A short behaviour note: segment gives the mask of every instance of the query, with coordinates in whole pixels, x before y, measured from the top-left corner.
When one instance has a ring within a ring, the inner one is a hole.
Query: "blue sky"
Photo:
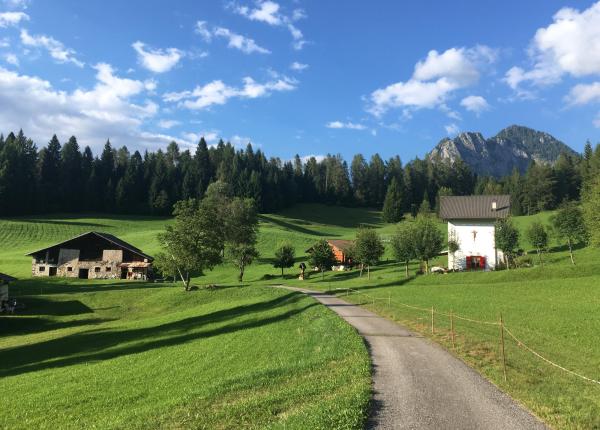
[[[433,1],[327,2],[310,0],[284,1],[84,1],[0,0],[0,122],[3,132],[21,128],[41,146],[56,132],[62,142],[73,134],[97,152],[109,137],[115,146],[127,145],[129,149],[156,149],[175,139],[183,148],[193,146],[203,134],[211,144],[222,138],[243,147],[249,140],[269,155],[288,159],[298,152],[301,156],[340,153],[348,159],[358,151],[368,156],[378,151],[384,157],[399,154],[405,162],[428,151],[442,138],[463,131],[480,131],[488,137],[513,122],[546,131],[581,151],[586,140],[600,141],[600,4],[588,1],[465,1],[449,2]]]

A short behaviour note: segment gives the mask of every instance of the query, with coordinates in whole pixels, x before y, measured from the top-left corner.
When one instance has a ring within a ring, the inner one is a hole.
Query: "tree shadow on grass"
[[[0,319],[0,335],[4,336],[17,335],[23,335],[43,332],[67,328],[96,325],[106,322],[112,321],[112,319],[94,318],[83,319],[68,321],[55,321],[50,319],[35,317],[9,316],[2,316]]]
[[[27,297],[19,301],[26,305],[25,311],[19,313],[23,315],[44,315],[63,316],[85,314],[94,312],[94,310],[90,308],[80,301],[76,300],[50,300],[46,298],[32,296],[34,297]]]
[[[303,204],[287,210],[282,211],[278,214],[294,221],[298,219],[302,224],[307,222],[338,227],[352,228],[356,228],[361,225],[376,227],[382,226],[381,213],[375,209],[344,207],[334,206],[315,204]],[[340,210],[345,209],[343,216],[340,216]]]
[[[387,282],[383,283],[376,283],[376,280],[372,280],[370,281],[366,279],[364,280],[368,283],[365,285],[358,286],[354,286],[348,287],[354,290],[364,292],[371,291],[375,291],[382,288],[389,287],[402,286],[406,284],[417,278],[413,275],[408,277],[409,278],[404,277],[396,279],[392,279]],[[333,289],[329,289],[328,292],[334,293],[346,289],[343,287]]]
[[[116,281],[110,284],[102,283],[102,281],[86,280],[67,281],[63,280],[50,280],[38,278],[39,279],[20,280],[10,285],[10,293],[11,297],[35,296],[41,295],[78,293],[111,291],[145,289],[155,289],[173,287],[175,285],[168,283],[155,283],[135,281]]]
[[[295,303],[303,298],[302,294],[294,292],[266,301],[224,309],[207,314],[182,319],[155,326],[126,330],[104,329],[91,330],[37,343],[6,349],[0,352],[0,377],[9,376],[46,369],[63,367],[88,362],[110,359],[126,355],[144,352],[159,348],[173,346],[196,340],[263,326],[285,320],[301,313],[317,304],[313,303],[265,317],[256,314]],[[225,323],[217,327],[202,330],[205,325]],[[227,323],[233,319],[238,319],[238,321]]]
[[[259,217],[262,221],[271,223],[282,227],[287,230],[295,231],[300,233],[313,236],[328,237],[336,237],[339,235],[335,234],[314,230],[299,226],[299,225],[284,221],[278,218],[266,215],[259,215]]]

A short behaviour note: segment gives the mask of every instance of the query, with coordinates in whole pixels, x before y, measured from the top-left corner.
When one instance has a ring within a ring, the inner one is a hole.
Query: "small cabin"
[[[91,231],[31,253],[26,254],[32,257],[32,277],[51,277],[55,276],[86,279],[134,279],[147,280],[152,273],[152,264],[153,258],[134,246],[108,233]]]
[[[352,265],[351,257],[349,254],[349,250],[353,245],[353,241],[349,240],[334,239],[332,240],[327,240],[327,241],[331,248],[338,263],[342,265]]]
[[[495,247],[495,224],[497,220],[510,216],[510,195],[482,195],[480,196],[440,196],[440,218],[448,222],[448,237],[456,240],[460,249],[453,255],[448,252],[448,268],[458,270],[493,270],[499,262],[503,261],[503,253]]]
[[[352,266],[352,260],[349,252],[354,243],[352,240],[331,239],[326,240],[332,250],[337,263],[341,265],[345,265]],[[312,247],[304,252],[308,253],[312,252]]]

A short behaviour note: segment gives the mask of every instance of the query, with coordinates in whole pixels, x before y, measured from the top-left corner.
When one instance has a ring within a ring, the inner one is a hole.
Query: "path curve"
[[[492,384],[460,360],[433,342],[414,333],[400,325],[377,315],[361,307],[344,301],[331,294],[292,287],[279,287],[305,293],[332,310],[357,329],[358,333],[365,339],[371,357],[373,369],[373,387],[372,410],[367,425],[367,429],[459,429],[463,430],[506,429],[518,430],[547,429],[545,425]]]

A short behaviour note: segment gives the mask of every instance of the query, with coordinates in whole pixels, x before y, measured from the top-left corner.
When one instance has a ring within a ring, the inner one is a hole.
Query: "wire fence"
[[[350,288],[336,288],[337,291],[344,291],[346,296],[352,294],[358,294],[367,298],[374,306],[378,302],[384,301],[389,305],[400,306],[421,312],[430,313],[431,323],[431,331],[435,334],[435,315],[448,317],[450,322],[450,332],[453,348],[455,344],[454,318],[456,319],[485,326],[494,326],[498,327],[501,346],[501,353],[502,357],[504,378],[507,379],[505,350],[504,345],[505,333],[518,347],[531,354],[535,357],[556,368],[571,375],[593,384],[600,386],[600,381],[584,375],[561,365],[549,359],[516,337],[513,333],[504,323],[501,314],[499,321],[487,321],[471,318],[457,314],[453,312],[448,313],[435,310],[433,306],[430,308],[425,308],[404,303],[394,300],[389,296],[386,298],[376,297],[361,291]]]

